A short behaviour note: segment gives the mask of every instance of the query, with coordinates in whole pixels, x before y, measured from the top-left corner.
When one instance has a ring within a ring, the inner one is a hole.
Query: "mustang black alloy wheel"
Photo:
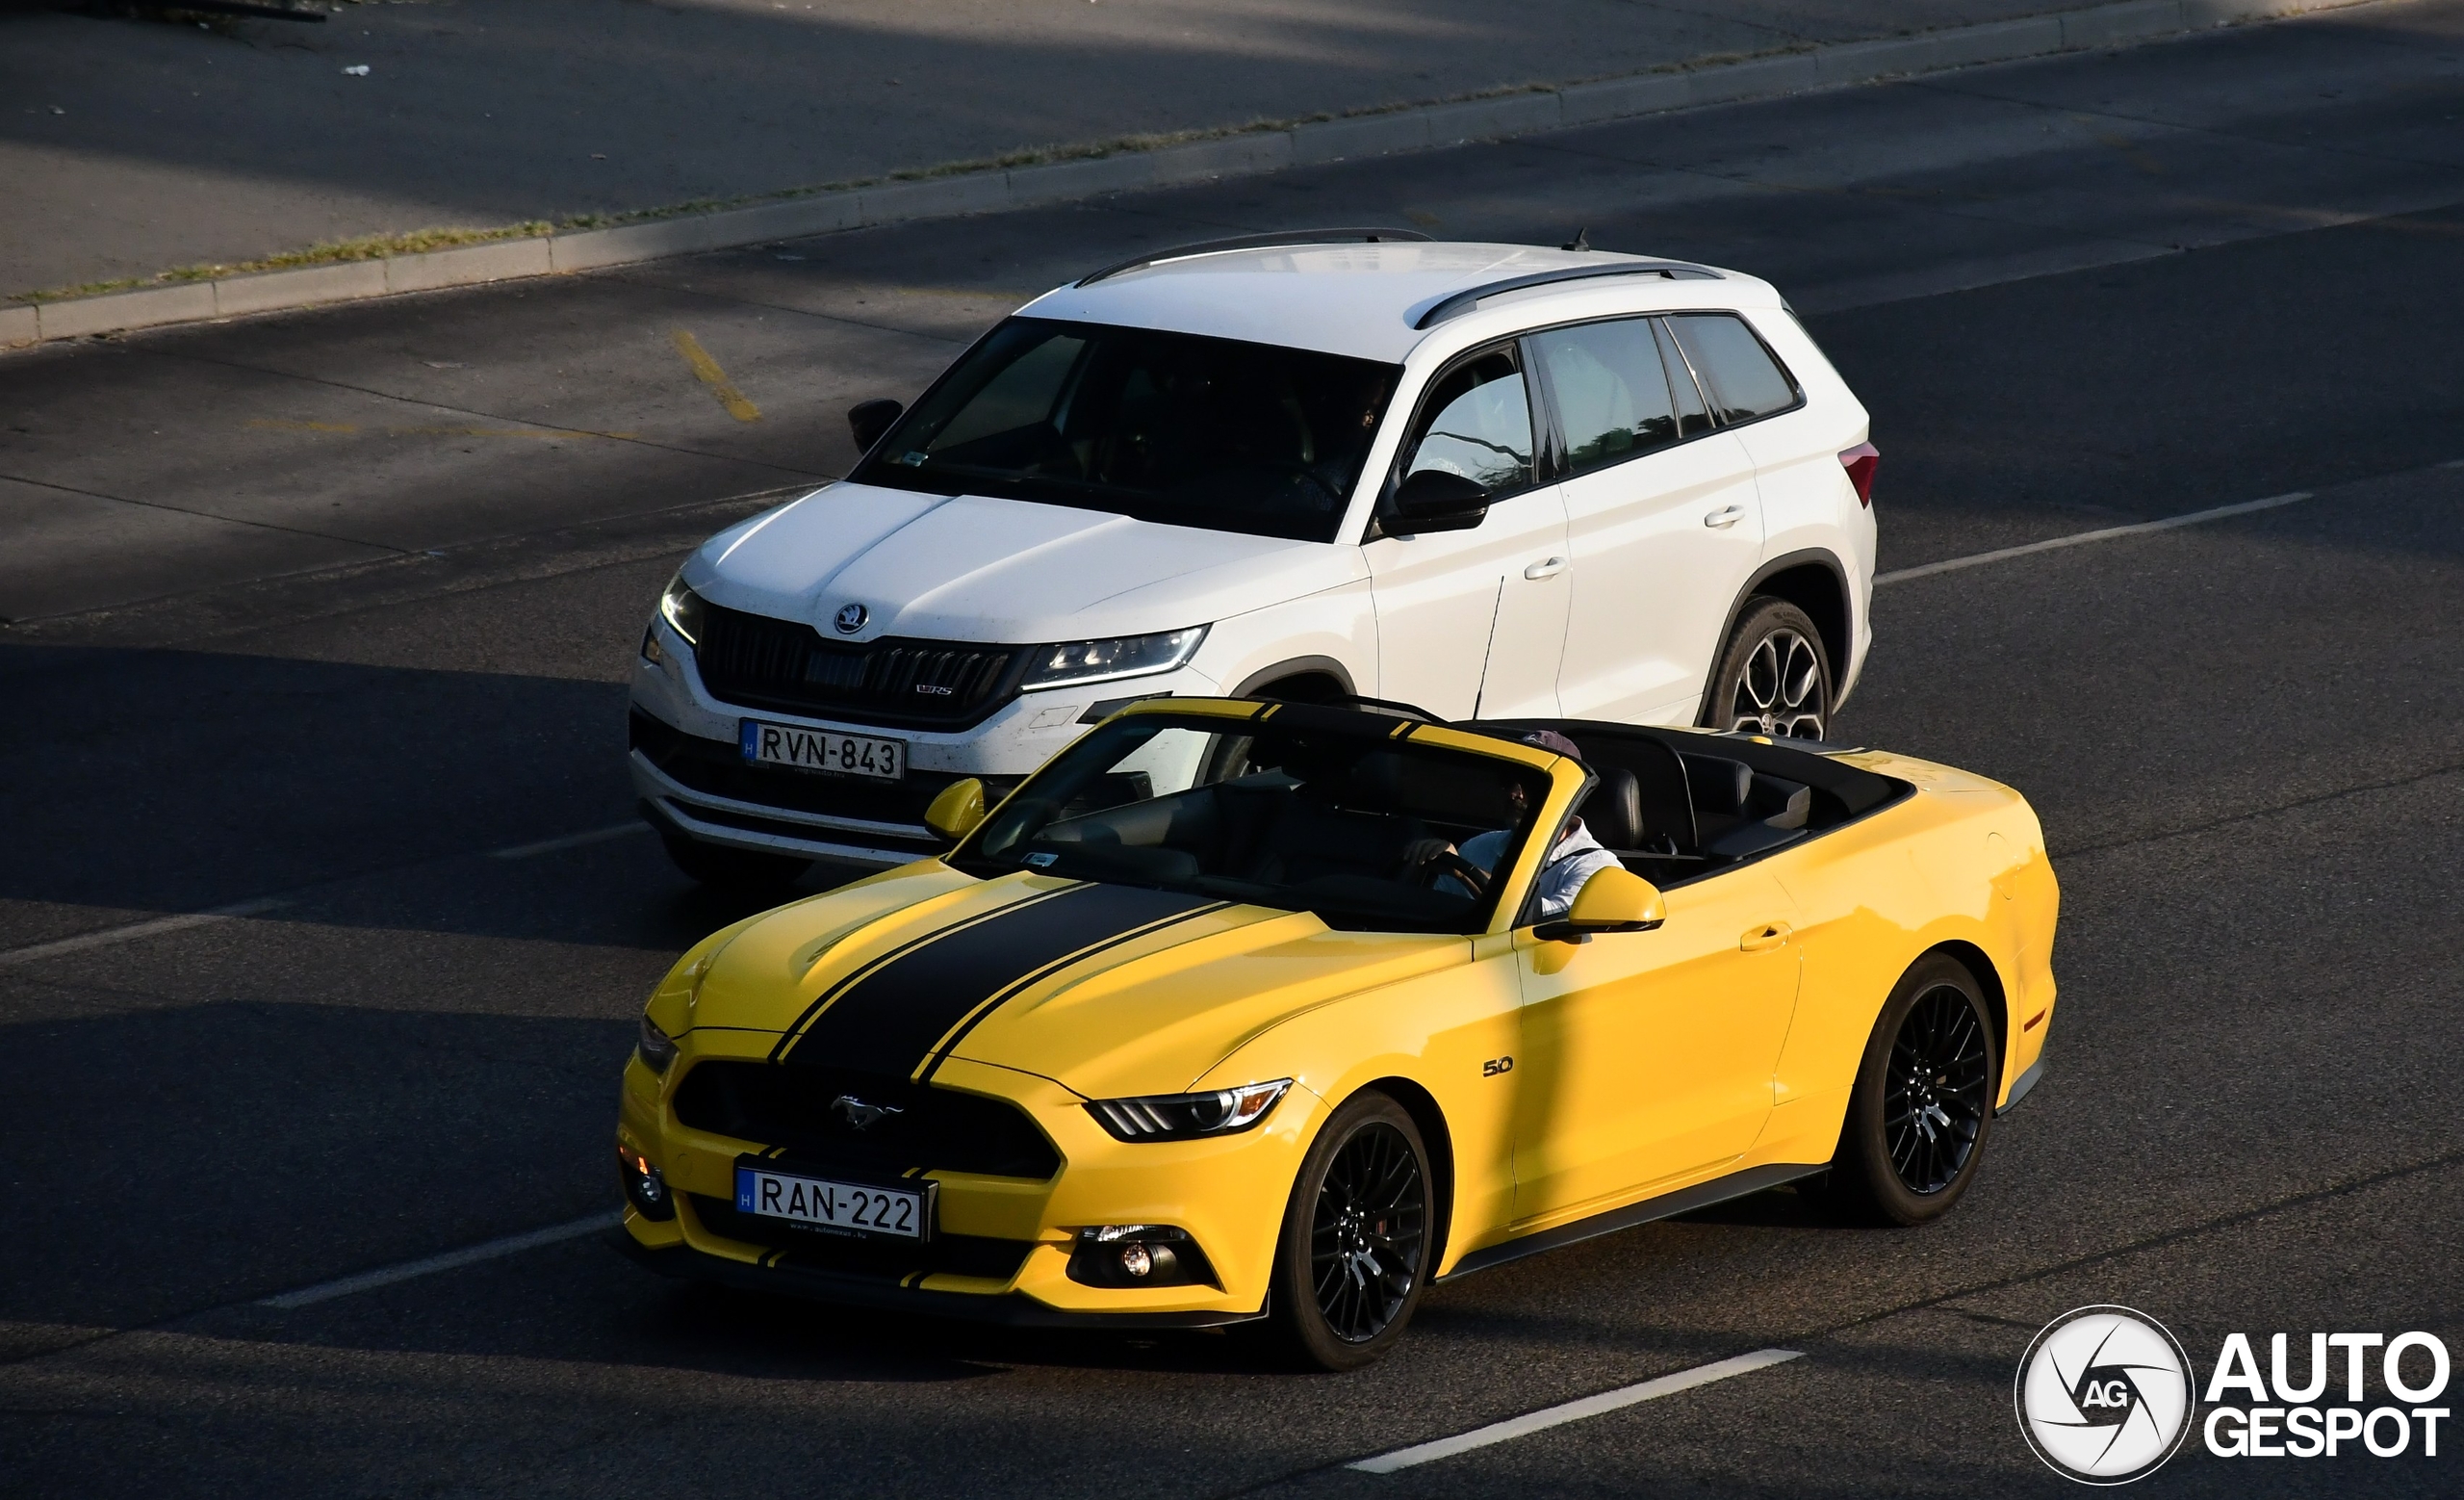
[[[1289,1208],[1278,1250],[1271,1301],[1274,1328],[1286,1352],[1305,1364],[1328,1370],[1351,1369],[1377,1359],[1400,1335],[1424,1286],[1430,1226],[1430,1175],[1425,1148],[1408,1112],[1385,1094],[1365,1093],[1348,1101],[1327,1122],[1304,1161]]]
[[[1950,985],[1938,985],[1922,993],[1904,1018],[1886,1067],[1883,1125],[1892,1166],[1902,1184],[1918,1195],[1938,1194],[1956,1180],[1970,1159],[1989,1113],[1990,1062],[1984,1036],[1984,1021],[1964,994]]]
[[[1715,674],[1705,720],[1706,727],[1771,737],[1823,739],[1833,694],[1832,668],[1815,627],[1797,606],[1767,597],[1751,601],[1740,618]]]
[[[1901,979],[1886,1003],[1867,1046],[1826,1186],[1832,1203],[1852,1220],[1915,1225],[1946,1213],[1972,1180],[1991,1125],[2000,1073],[2000,1043],[1974,975],[1961,963],[1938,952],[1920,959]]]

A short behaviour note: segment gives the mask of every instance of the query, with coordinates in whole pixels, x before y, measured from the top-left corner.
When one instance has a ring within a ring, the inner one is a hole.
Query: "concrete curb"
[[[1077,201],[1107,194],[1267,172],[1289,167],[1431,149],[1665,112],[2157,39],[2217,27],[2371,4],[2375,0],[2126,0],[2083,11],[1828,46],[1472,100],[1262,130],[1148,150],[870,186],[614,227],[512,239],[371,260],[261,272],[31,304],[0,304],[0,348],[636,263],[698,252],[904,221]]]

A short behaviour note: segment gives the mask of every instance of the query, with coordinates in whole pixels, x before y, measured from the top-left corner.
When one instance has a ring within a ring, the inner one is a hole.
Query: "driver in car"
[[[1586,882],[1599,870],[1621,866],[1617,856],[1593,838],[1578,815],[1569,819],[1534,882],[1538,899],[1537,921],[1547,921],[1564,918]],[[1494,877],[1496,866],[1508,848],[1511,827],[1476,835],[1463,843],[1458,855],[1487,877]],[[1522,736],[1520,741],[1580,761],[1580,751],[1570,739],[1554,732],[1543,730]],[[1456,851],[1451,844],[1430,840],[1424,849],[1414,850],[1419,865]],[[1525,810],[1527,795],[1518,782],[1509,791],[1514,811],[1519,815]]]

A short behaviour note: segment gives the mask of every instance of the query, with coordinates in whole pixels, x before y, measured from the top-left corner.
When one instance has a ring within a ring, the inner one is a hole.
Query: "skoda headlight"
[[[1091,1100],[1086,1107],[1113,1137],[1125,1142],[1182,1140],[1237,1133],[1258,1125],[1289,1089],[1293,1080],[1286,1078],[1222,1090],[1178,1095]]]
[[[1021,685],[1024,690],[1065,684],[1091,683],[1172,670],[1186,664],[1204,637],[1208,627],[1200,626],[1170,633],[1073,642],[1031,648],[1028,667]]]
[[[666,585],[659,602],[659,614],[685,641],[698,646],[704,619],[704,601],[683,582],[680,570]]]

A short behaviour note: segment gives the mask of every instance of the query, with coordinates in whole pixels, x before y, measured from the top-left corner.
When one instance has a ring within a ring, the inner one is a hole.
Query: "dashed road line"
[[[1457,1435],[1350,1462],[1348,1469],[1384,1475],[1529,1435],[1554,1427],[1590,1418],[1800,1358],[1802,1352],[1772,1348],[1732,1358],[1541,1409]]]
[[[2296,492],[2143,522],[2086,531],[1883,573],[1874,579],[1876,587],[1984,565],[2040,553],[2179,528],[2288,505],[2314,498],[2311,491]]]
[[[38,961],[108,945],[257,916],[296,905],[309,892],[341,880],[302,888],[281,895],[262,897],[199,912],[176,914],[91,931],[0,951],[0,967]],[[598,843],[652,831],[646,822],[634,821],[544,841],[488,851],[482,857],[503,860],[519,860]],[[376,871],[343,878],[359,879]]]
[[[0,967],[36,961],[132,940],[253,917],[293,905],[290,897],[266,897],[205,911],[168,916],[0,951]]]
[[[621,1213],[606,1212],[562,1225],[509,1236],[396,1265],[319,1283],[262,1299],[257,1305],[281,1309],[292,1309],[596,1233],[621,1223]]]
[[[629,822],[549,840],[489,851],[487,857],[501,860],[518,860],[593,844],[637,834],[645,834],[653,831],[647,822],[635,820]]]

